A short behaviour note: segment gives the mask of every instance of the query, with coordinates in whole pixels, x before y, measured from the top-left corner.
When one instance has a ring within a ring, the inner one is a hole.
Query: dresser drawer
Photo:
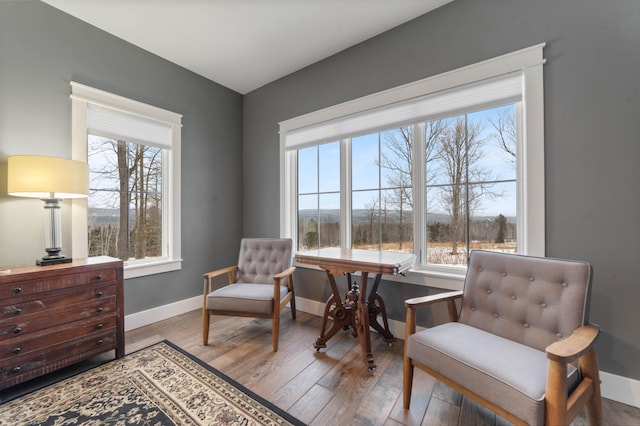
[[[8,360],[4,360],[0,365],[0,387],[3,388],[15,384],[68,365],[69,361],[78,361],[108,350],[116,348],[116,336],[115,329],[105,329],[105,330],[70,340],[65,340],[49,347],[44,351],[36,351],[13,357]]]
[[[0,341],[5,339],[28,335],[33,332],[68,323],[110,313],[115,315],[116,309],[116,299],[114,295],[82,303],[71,305],[62,306],[36,314],[21,316],[16,316],[12,318],[0,321]]]
[[[89,319],[61,325],[49,328],[28,334],[6,339],[0,341],[0,366],[6,366],[12,363],[12,358],[25,354],[36,351],[48,352],[50,347],[65,341],[75,339],[105,330],[115,328],[116,324],[116,315],[110,314],[104,314],[97,317]]]
[[[89,284],[104,283],[116,280],[116,270],[112,268],[64,275],[60,275],[31,280],[17,281],[7,284],[0,285],[0,299],[39,293]]]
[[[63,307],[89,301],[98,301],[116,295],[116,285],[92,285],[77,289],[68,289],[51,293],[45,293],[29,295],[0,300],[0,325],[6,321],[20,321],[34,315],[53,315],[57,314],[59,309]]]

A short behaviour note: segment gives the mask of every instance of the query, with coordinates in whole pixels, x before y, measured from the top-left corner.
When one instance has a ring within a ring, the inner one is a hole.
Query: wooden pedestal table
[[[317,266],[326,271],[331,288],[332,294],[326,303],[320,335],[313,345],[317,349],[326,348],[326,342],[340,330],[352,327],[354,336],[358,336],[363,356],[363,361],[370,371],[375,371],[376,365],[371,351],[370,326],[379,332],[388,344],[396,340],[389,329],[384,301],[377,291],[382,275],[402,274],[414,265],[415,259],[414,254],[353,249],[324,248],[316,251],[299,252],[295,256],[296,262]],[[336,275],[346,275],[348,287],[346,297],[342,299],[335,280]],[[368,274],[376,274],[373,285],[367,297]],[[361,272],[360,284],[353,282],[351,274]],[[331,320],[331,327],[327,330],[328,320]],[[380,314],[383,324],[377,322]]]

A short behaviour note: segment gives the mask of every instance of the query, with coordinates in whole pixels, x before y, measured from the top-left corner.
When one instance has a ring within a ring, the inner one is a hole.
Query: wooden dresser
[[[25,266],[0,270],[0,390],[88,358],[103,352],[115,349],[116,359],[124,356],[123,262],[107,256],[75,260],[71,263],[46,266]]]

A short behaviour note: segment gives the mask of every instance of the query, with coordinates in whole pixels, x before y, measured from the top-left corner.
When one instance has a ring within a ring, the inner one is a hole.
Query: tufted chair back
[[[468,267],[459,322],[466,324],[543,351],[549,344],[569,336],[573,331],[587,322],[592,270],[590,263],[475,250],[471,254]]]
[[[238,261],[238,270],[236,280],[239,283],[243,283],[266,284],[273,285],[273,275],[283,271],[291,266],[292,252],[292,239],[246,238],[242,238],[241,243]]]

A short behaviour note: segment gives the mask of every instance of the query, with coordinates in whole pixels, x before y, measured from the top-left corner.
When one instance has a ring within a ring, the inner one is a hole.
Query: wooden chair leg
[[[567,390],[567,364],[551,360],[549,360],[546,390],[545,397],[545,424],[550,425],[562,425],[567,424],[567,403],[568,399]]]
[[[280,312],[275,310],[273,320],[273,328],[272,332],[273,340],[273,351],[276,352],[278,351],[279,329],[280,316]]]
[[[404,409],[409,409],[412,391],[413,378],[414,372],[414,366],[409,357],[405,355],[404,357],[403,376],[403,403]]]
[[[291,311],[292,319],[295,320],[296,318],[296,313],[295,294],[293,278],[293,275],[290,275],[288,279],[289,279],[288,283],[289,293],[290,298],[289,303]]]
[[[209,312],[205,309],[203,309],[203,319],[202,317],[203,323],[203,346],[207,346],[208,344],[209,333],[210,321],[210,317]]]
[[[290,301],[290,305],[292,317],[293,320],[297,319],[296,318],[296,308],[295,299],[295,295],[293,295]]]
[[[416,329],[415,310],[407,307],[406,315],[405,332],[404,352],[403,359],[403,403],[404,409],[409,409],[411,397],[414,372],[414,366],[408,354],[408,345],[410,336],[415,333]]]
[[[601,425],[603,420],[602,415],[602,406],[599,373],[597,359],[594,349],[592,349],[580,359],[580,368],[583,375],[590,378],[593,383],[593,393],[588,402],[587,401],[586,413],[589,424],[596,425]]]

